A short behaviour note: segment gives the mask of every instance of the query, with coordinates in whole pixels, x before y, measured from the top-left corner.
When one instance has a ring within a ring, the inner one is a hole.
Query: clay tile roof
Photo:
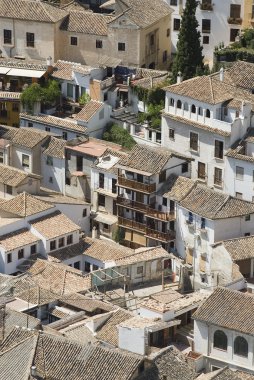
[[[35,284],[36,285],[32,287],[28,287],[25,291],[21,292],[16,295],[16,298],[26,301],[35,305],[45,305],[55,301],[58,299],[58,296],[50,291],[39,286]]]
[[[25,192],[24,192],[11,199],[4,201],[0,202],[0,210],[3,210],[12,214],[17,215],[21,217],[24,217],[34,215],[40,212],[45,211],[52,208],[53,210],[54,206],[53,205],[38,199],[32,195],[29,194]]]
[[[104,105],[104,103],[98,101],[92,100],[91,100],[86,104],[85,104],[81,111],[77,114],[74,116],[76,120],[82,120],[80,121],[88,122],[99,110],[103,109]]]
[[[52,23],[55,23],[66,17],[68,13],[66,11],[53,6],[47,3],[43,3],[39,1],[25,0],[12,0],[11,2],[8,0],[0,0],[0,17],[4,18],[8,18],[26,20]]]
[[[0,165],[0,183],[16,187],[17,186],[23,182],[24,180],[30,178],[28,177],[40,179],[41,177],[37,175],[31,173],[27,173],[23,171],[7,165],[1,164]]]
[[[77,11],[73,10],[69,12],[69,16],[61,23],[60,29],[67,31],[73,32],[104,36],[108,35],[108,27],[107,25],[113,18],[110,16],[89,11]]]
[[[225,71],[225,80],[228,80],[229,84],[233,82],[236,86],[251,90],[254,88],[254,64],[252,63],[241,61],[237,61],[233,63],[233,64],[229,69]]]
[[[58,158],[63,159],[65,155],[65,147],[67,144],[66,140],[61,139],[51,136],[49,140],[47,142],[42,148],[43,148],[43,154],[46,155]]]
[[[27,128],[24,127],[16,129],[15,133],[12,137],[11,139],[12,143],[16,145],[20,145],[28,148],[32,148],[47,138],[47,137],[51,135],[47,132],[42,131],[34,128]]]
[[[208,298],[197,310],[193,315],[193,319],[198,320],[221,327],[247,334],[254,334],[254,316],[253,312],[254,308],[254,297],[246,293],[241,293],[241,292],[219,287]]]
[[[133,254],[128,256],[124,258],[117,259],[115,262],[117,266],[126,265],[131,265],[131,264],[143,262],[150,261],[158,259],[168,258],[169,256],[168,252],[166,251],[161,247],[152,247],[150,248],[146,248],[138,250],[136,250]]]
[[[142,0],[117,0],[119,7],[128,18],[138,26],[141,28],[145,28],[157,22],[161,21],[162,18],[168,16],[172,13],[172,9],[162,0],[158,0],[155,2],[152,0],[146,0],[145,2]]]
[[[48,256],[49,261],[60,262],[67,260],[67,259],[82,255],[89,246],[85,240],[84,239],[80,239],[78,243],[68,246],[62,248],[49,253]]]
[[[59,211],[56,211],[52,213],[30,221],[29,222],[33,227],[36,230],[47,239],[51,239],[69,233],[80,230],[80,227],[70,220],[67,216],[63,214]]]
[[[132,255],[134,252],[132,249],[122,246],[112,241],[103,240],[97,239],[92,239],[86,236],[85,241],[88,246],[84,253],[87,256],[89,256],[103,262],[112,261]]]
[[[33,235],[28,229],[24,228],[13,232],[3,235],[0,236],[0,246],[2,246],[3,247],[5,251],[10,251],[14,249],[20,248],[26,246],[24,245],[34,244],[40,240],[37,236]]]
[[[196,182],[188,178],[180,176],[176,176],[175,174],[171,174],[168,179],[162,186],[160,193],[163,197],[172,199],[172,200],[176,201],[180,201],[186,197],[190,191],[194,188]]]
[[[62,295],[87,290],[91,288],[91,279],[89,275],[83,275],[81,271],[70,267],[64,264],[50,262],[45,260],[38,259],[32,266],[28,271],[32,276],[32,278],[37,284],[45,289],[47,289],[56,294]]]
[[[92,69],[92,67],[84,65],[82,65],[79,63],[70,62],[61,60],[58,60],[54,67],[53,74],[52,72],[51,76],[58,79],[69,80],[73,80],[73,72],[77,72],[81,73],[85,75],[90,73]]]
[[[133,314],[124,310],[125,309],[118,309],[118,310],[111,312],[108,319],[107,320],[97,331],[96,337],[97,339],[110,344],[117,347],[118,345],[118,328],[117,328],[120,323],[132,318],[133,318]]]
[[[111,311],[116,308],[115,307],[115,306],[108,302],[106,302],[86,296],[83,295],[78,293],[73,293],[63,297],[59,300],[60,302],[75,308],[78,309],[83,310],[89,313],[93,313],[98,310],[101,310],[107,312]]]
[[[225,240],[221,243],[229,253],[232,259],[235,261],[246,260],[244,259],[254,258],[254,236],[245,236],[247,237],[238,238],[227,240]]]
[[[254,203],[235,198],[232,197],[217,191],[215,191],[203,185],[199,184],[180,202],[181,206],[196,214],[209,219],[223,219],[246,215],[254,213]]]

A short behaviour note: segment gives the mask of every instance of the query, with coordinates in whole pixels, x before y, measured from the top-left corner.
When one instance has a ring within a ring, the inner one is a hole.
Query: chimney
[[[92,239],[96,239],[97,237],[97,230],[95,225],[92,230]]]
[[[220,69],[220,75],[219,73],[220,79],[220,81],[223,82],[224,80],[224,69],[222,66]]]
[[[34,366],[31,366],[31,376],[35,377],[36,379],[37,375],[37,371],[36,366],[32,365]]]
[[[182,74],[179,70],[177,77],[177,84],[180,84],[183,80]]]
[[[50,55],[48,58],[47,56],[46,63],[47,67],[47,71],[48,73],[52,73],[53,69],[52,61],[52,57]]]

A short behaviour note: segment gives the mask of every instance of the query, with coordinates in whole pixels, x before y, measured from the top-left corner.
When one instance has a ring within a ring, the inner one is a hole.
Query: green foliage
[[[91,98],[87,93],[83,93],[81,96],[80,98],[79,96],[79,103],[80,105],[84,105],[88,103],[91,99]]]
[[[21,97],[21,101],[23,105],[27,106],[27,107],[31,112],[33,108],[33,107],[36,102],[40,102],[44,105],[49,106],[49,105],[53,105],[60,96],[61,92],[58,83],[54,80],[50,81],[49,81],[45,87],[42,86],[37,83],[34,83],[29,86],[22,92]]]
[[[128,133],[129,132],[116,124],[111,124],[110,122],[107,126],[102,138],[107,141],[122,145],[125,149],[131,150],[136,143],[132,136]]]
[[[181,72],[184,80],[191,78],[198,75],[202,74],[204,69],[202,51],[202,47],[200,43],[200,33],[197,28],[198,28],[198,23],[195,15],[198,2],[195,0],[187,0],[185,8],[182,17],[181,21],[181,25],[178,37],[177,48],[177,52],[173,63],[172,74],[172,83],[176,83],[177,79],[178,72]]]
[[[113,236],[113,240],[118,243],[120,243],[124,238],[124,231],[121,227],[117,227],[117,228],[114,233]]]

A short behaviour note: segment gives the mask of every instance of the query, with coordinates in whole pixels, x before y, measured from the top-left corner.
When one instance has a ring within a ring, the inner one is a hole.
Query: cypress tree
[[[181,72],[184,80],[191,78],[197,75],[202,75],[204,68],[202,52],[203,48],[200,43],[200,33],[197,29],[199,25],[195,15],[198,2],[195,0],[186,0],[186,5],[182,15],[181,24],[178,37],[177,48],[177,52],[173,63],[172,74],[173,74],[172,81],[174,84],[176,81],[178,72]]]

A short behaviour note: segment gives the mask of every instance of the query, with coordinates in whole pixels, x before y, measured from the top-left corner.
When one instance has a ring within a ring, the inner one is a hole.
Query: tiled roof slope
[[[104,107],[104,103],[102,102],[97,101],[93,100],[91,100],[86,104],[85,104],[81,111],[77,114],[74,116],[76,120],[80,120],[86,122],[88,122],[98,111]]]
[[[181,206],[196,214],[209,219],[218,219],[231,218],[245,215],[254,213],[254,203],[235,198],[211,189],[203,185],[199,184],[180,202]]]
[[[68,80],[72,81],[73,79],[73,71],[77,71],[80,72],[85,75],[90,73],[92,68],[89,66],[82,65],[78,63],[71,62],[60,60],[58,60],[54,67],[53,74],[52,72],[51,76],[58,79]]]
[[[158,0],[155,2],[152,0],[146,0],[145,2],[142,0],[116,0],[117,4],[118,4],[119,8],[123,10],[123,14],[127,13],[126,14],[128,18],[141,28],[145,28],[159,21],[163,18],[170,15],[172,13],[172,9],[162,0]]]
[[[40,286],[51,291],[56,294],[62,295],[87,290],[91,288],[91,279],[89,275],[83,275],[81,271],[75,269],[63,264],[58,263],[54,263],[43,260],[38,259],[27,272],[31,274],[33,280]]]
[[[30,149],[34,147],[41,142],[51,135],[47,132],[42,131],[38,129],[32,128],[27,128],[23,127],[21,128],[16,128],[14,132],[12,137],[10,139],[13,144],[23,146]]]
[[[0,236],[0,246],[2,246],[7,252],[12,250],[15,249],[20,248],[26,245],[34,244],[40,240],[37,236],[33,235],[28,229],[24,228],[23,229],[17,230],[13,232],[3,235]]]
[[[172,156],[177,156],[182,157],[175,152],[173,152],[164,148],[156,148],[145,145],[136,144],[129,154],[128,157],[123,159],[119,161],[119,165],[126,167],[132,168],[136,170],[141,171],[152,174],[157,174],[161,172],[168,161]]]
[[[197,310],[193,315],[193,319],[216,325],[217,326],[237,331],[241,333],[254,334],[254,297],[246,293],[241,293],[241,292],[219,287],[208,298]]]
[[[88,34],[104,36],[108,35],[108,29],[107,25],[112,19],[112,17],[97,13],[94,13],[90,11],[70,11],[69,15],[62,23],[60,29],[72,32]]]
[[[245,237],[232,239],[223,241],[222,243],[227,251],[231,254],[230,255],[234,261],[238,261],[247,259],[252,258],[254,258],[254,236],[247,236]]]
[[[65,147],[67,144],[66,140],[65,140],[51,136],[43,148],[43,154],[61,159],[63,159],[65,154]]]
[[[53,6],[47,3],[44,3],[40,1],[24,0],[11,0],[13,1],[5,0],[0,0],[0,17],[5,18],[10,18],[15,19],[36,21],[43,22],[53,23],[57,22],[66,17],[68,13],[66,11]]]
[[[0,164],[0,183],[1,183],[12,186],[17,186],[20,184],[26,179],[30,177],[34,177],[34,178],[38,179],[42,178],[38,175],[37,175],[20,170],[8,165]]]
[[[43,216],[39,218],[33,220],[29,222],[33,227],[36,230],[41,234],[48,239],[50,239],[76,231],[79,231],[80,227],[70,220],[67,216],[63,214],[59,211],[55,211],[54,213]]]
[[[68,246],[62,248],[49,253],[48,256],[49,261],[60,262],[75,257],[79,255],[82,255],[89,246],[89,245],[84,239],[80,239],[78,243]]]
[[[87,243],[87,247],[85,251],[84,252],[85,255],[92,257],[103,262],[109,261],[113,261],[122,258],[124,258],[133,254],[133,250],[129,248],[120,245],[112,241],[96,239],[94,239],[87,237],[86,236],[85,241]]]
[[[0,202],[0,210],[3,210],[12,214],[17,215],[20,217],[25,217],[37,214],[37,213],[48,210],[52,208],[53,210],[54,206],[51,204],[38,199],[32,195],[25,192],[24,192],[11,199],[4,201]]]
[[[115,306],[108,302],[106,302],[77,293],[73,293],[61,298],[59,301],[72,307],[78,309],[83,310],[89,313],[93,313],[98,310],[107,311],[107,312],[111,311],[116,308],[115,307]]]
[[[116,262],[116,266],[129,265],[136,263],[143,262],[151,261],[153,260],[167,258],[169,257],[169,254],[161,247],[150,247],[152,248],[147,248],[136,250],[132,253],[134,254],[128,256],[124,258],[117,259],[115,262]]]
[[[237,61],[233,63],[233,64],[229,69],[225,71],[225,80],[229,83],[233,83],[237,86],[251,91],[254,87],[254,64],[252,63],[247,62],[243,61]]]
[[[169,198],[175,201],[180,201],[186,197],[190,191],[194,188],[196,182],[188,178],[180,176],[176,176],[175,174],[171,174],[168,179],[162,186],[162,187],[159,193],[163,195],[163,197]]]

